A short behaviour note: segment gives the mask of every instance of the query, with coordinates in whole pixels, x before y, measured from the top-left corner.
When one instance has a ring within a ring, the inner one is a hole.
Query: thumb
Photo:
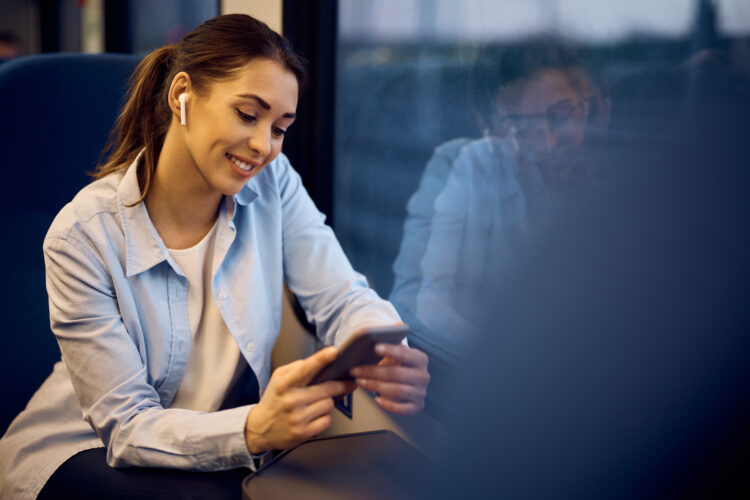
[[[331,346],[322,349],[310,356],[304,359],[298,364],[295,363],[295,368],[292,372],[288,374],[288,379],[291,385],[302,386],[306,386],[319,371],[334,360],[338,355],[338,348]]]

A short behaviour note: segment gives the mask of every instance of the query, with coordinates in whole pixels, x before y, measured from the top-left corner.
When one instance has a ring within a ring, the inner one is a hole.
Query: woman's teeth
[[[226,156],[236,165],[243,170],[248,171],[252,169],[252,165],[251,165],[240,160],[231,155],[232,154],[227,153]]]

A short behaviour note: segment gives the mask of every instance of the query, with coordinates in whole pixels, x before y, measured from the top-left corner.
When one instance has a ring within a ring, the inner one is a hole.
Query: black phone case
[[[348,371],[355,366],[377,364],[382,358],[375,353],[374,348],[377,343],[386,343],[399,344],[407,335],[409,331],[407,326],[397,327],[373,328],[360,335],[341,351],[336,359],[320,371],[311,381],[308,385],[313,385],[332,380],[353,380],[353,378]]]

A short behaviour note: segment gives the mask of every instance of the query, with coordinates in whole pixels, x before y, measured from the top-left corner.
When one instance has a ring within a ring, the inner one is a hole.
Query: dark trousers
[[[182,500],[187,499],[228,499],[237,500],[241,498],[241,481],[251,471],[245,468],[216,472],[193,472],[180,470],[153,468],[110,468],[106,462],[106,451],[103,447],[81,452],[67,460],[50,478],[38,497],[39,500],[63,499],[111,499],[115,500],[138,499]]]

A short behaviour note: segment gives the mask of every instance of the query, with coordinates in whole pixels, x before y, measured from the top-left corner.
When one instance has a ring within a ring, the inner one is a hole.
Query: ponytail
[[[128,167],[143,149],[142,165],[138,170],[138,179],[141,190],[141,197],[132,204],[137,204],[146,197],[152,182],[157,162],[171,118],[171,111],[167,102],[167,95],[172,64],[178,45],[169,45],[153,51],[139,63],[130,79],[129,89],[126,102],[108,139],[103,155],[113,146],[115,147],[104,164],[100,163],[93,175],[98,179],[108,174]]]

